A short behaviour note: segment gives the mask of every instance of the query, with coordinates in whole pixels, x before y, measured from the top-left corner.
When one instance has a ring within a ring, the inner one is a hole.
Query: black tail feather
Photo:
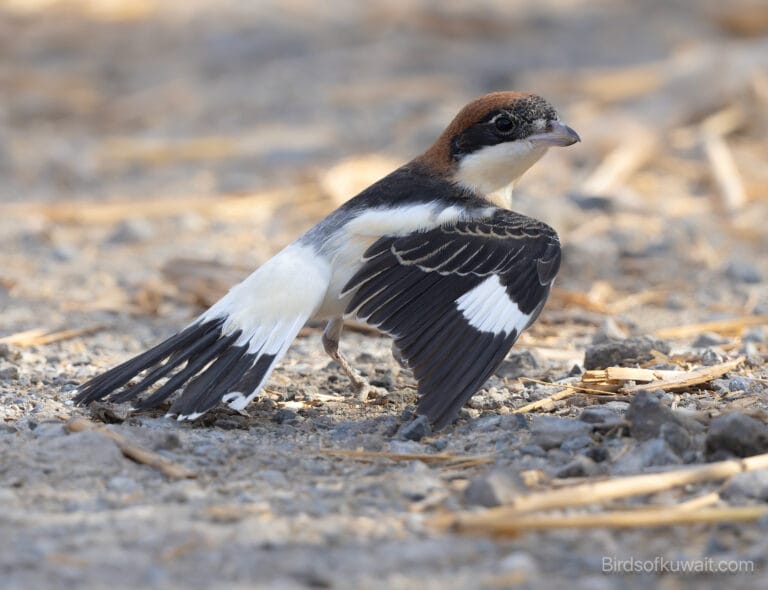
[[[189,358],[185,367],[172,376],[167,382],[145,399],[137,403],[133,406],[138,409],[144,409],[157,406],[201,371],[224,350],[237,339],[239,331],[231,337],[220,338],[216,332],[208,348],[198,351]]]
[[[169,357],[165,363],[155,368],[140,381],[134,385],[119,393],[114,393],[111,397],[112,401],[119,403],[130,400],[146,390],[169,373],[180,365],[194,358],[196,354],[204,350],[218,338],[218,333],[214,331],[210,331],[201,338],[195,341],[189,346],[181,350]]]
[[[222,320],[218,319],[209,322],[193,324],[152,348],[90,380],[83,385],[74,400],[76,404],[86,404],[110,396],[113,400],[117,397],[124,401],[141,392],[165,374],[163,373],[154,379],[157,374],[153,373],[146,377],[141,388],[132,387],[124,393],[131,391],[131,396],[114,394],[145,370],[153,368],[170,358],[171,369],[202,349],[201,342],[208,342],[212,336],[214,341],[220,334]],[[156,370],[165,371],[166,365],[163,365]]]
[[[253,363],[256,356],[247,354],[247,346],[231,346],[232,340],[230,344],[206,370],[195,377],[190,381],[181,397],[177,398],[170,409],[170,413],[177,414],[181,416],[202,413],[208,410],[221,400],[221,396],[229,391],[230,382],[236,382]]]

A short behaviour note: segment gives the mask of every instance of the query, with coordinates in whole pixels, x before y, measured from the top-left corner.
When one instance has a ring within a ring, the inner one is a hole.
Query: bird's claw
[[[364,402],[378,400],[388,397],[389,393],[385,388],[371,385],[366,379],[353,384],[353,389],[358,400]]]

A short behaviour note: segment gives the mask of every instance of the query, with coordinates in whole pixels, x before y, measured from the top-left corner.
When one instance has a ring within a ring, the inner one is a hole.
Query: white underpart
[[[338,231],[327,246],[331,257],[333,270],[327,296],[317,313],[317,317],[342,317],[349,297],[340,298],[341,291],[356,272],[360,269],[364,252],[377,240],[383,236],[404,236],[419,230],[432,228],[468,217],[466,209],[454,206],[442,207],[437,203],[421,203],[392,208],[371,209],[360,214]],[[494,209],[490,207],[474,212],[476,216],[490,215]]]
[[[522,313],[517,304],[509,298],[505,288],[496,275],[491,275],[478,285],[460,297],[456,301],[457,307],[469,324],[478,330],[496,335],[503,333],[510,335],[514,329],[518,335],[527,326],[530,319],[530,315]]]
[[[502,207],[507,208],[511,207],[511,188],[515,181],[547,152],[547,146],[535,145],[527,140],[518,140],[485,147],[463,157],[459,163],[455,178],[461,185],[485,195],[493,202]]]
[[[330,264],[309,246],[293,243],[280,252],[236,286],[201,316],[202,321],[224,318],[223,333],[228,334],[241,330],[241,334],[235,344],[239,346],[247,346],[249,354],[267,354],[276,356],[261,382],[253,392],[230,392],[222,399],[234,409],[242,410],[256,395],[276,363],[280,360],[304,324],[314,315],[326,295],[331,275]],[[183,418],[192,419],[197,418],[194,414]]]

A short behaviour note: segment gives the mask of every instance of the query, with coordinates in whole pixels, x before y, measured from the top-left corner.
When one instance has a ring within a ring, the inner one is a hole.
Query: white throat
[[[508,209],[511,204],[512,188],[517,179],[546,153],[547,146],[535,146],[530,142],[523,140],[517,140],[483,148],[463,157],[459,164],[455,179],[461,185],[485,196],[497,205]]]

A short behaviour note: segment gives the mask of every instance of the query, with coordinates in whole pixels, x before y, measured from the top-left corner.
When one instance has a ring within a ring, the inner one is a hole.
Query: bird
[[[512,186],[550,147],[566,147],[580,141],[579,134],[562,122],[556,110],[544,98],[529,92],[499,91],[480,96],[463,107],[430,148],[347,201],[266,262],[183,329],[152,348],[87,381],[75,391],[74,403],[80,405],[103,399],[116,403],[134,400],[133,410],[156,407],[181,388],[166,414],[179,420],[195,420],[221,402],[241,412],[256,396],[303,326],[310,320],[327,320],[321,341],[326,352],[346,374],[354,391],[363,399],[377,390],[354,368],[338,347],[345,319],[359,320],[392,338],[394,356],[411,370],[418,386],[417,410],[437,431],[453,422],[461,409],[497,369],[521,333],[537,319],[547,299],[562,260],[558,233],[547,224],[511,210]]]

